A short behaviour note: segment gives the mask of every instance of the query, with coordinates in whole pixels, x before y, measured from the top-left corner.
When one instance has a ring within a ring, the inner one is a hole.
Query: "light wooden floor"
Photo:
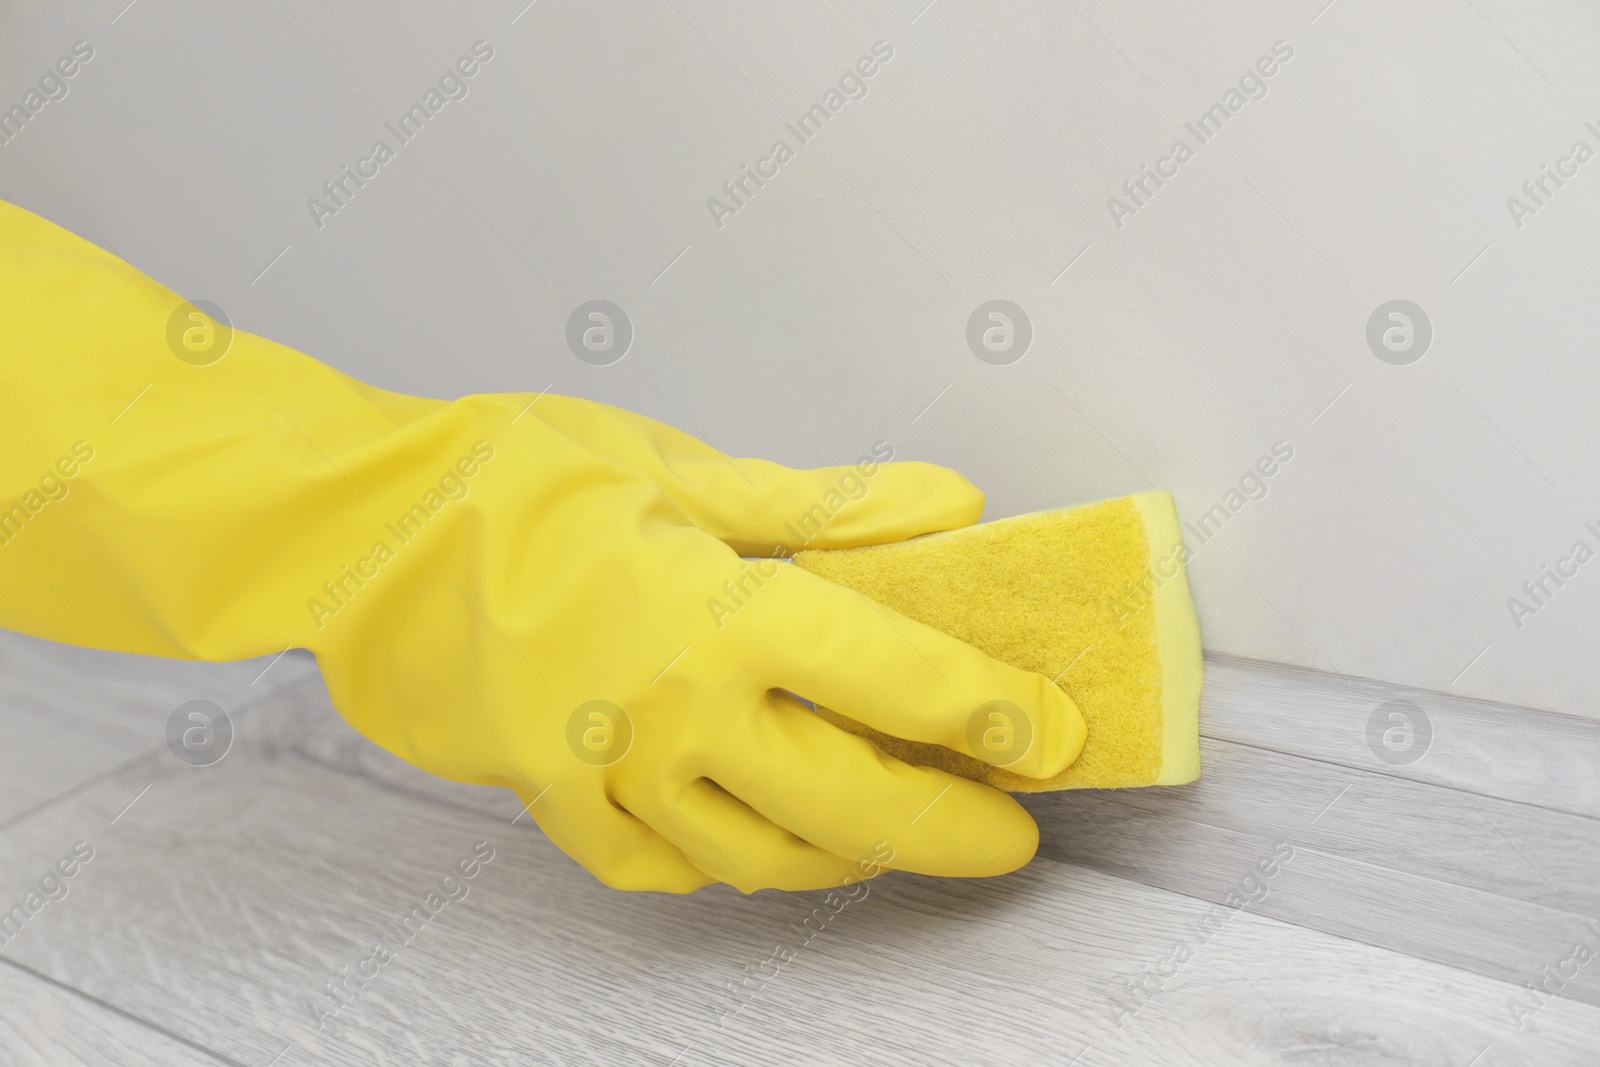
[[[821,896],[705,890],[689,899],[619,894],[603,889],[543,839],[508,794],[431,780],[365,743],[335,716],[309,657],[214,666],[131,660],[0,634],[0,909],[9,909],[80,840],[94,855],[0,952],[0,1061],[9,1064],[633,1064],[780,1063],[1490,1065],[1600,1064],[1600,723],[1211,656],[1203,718],[1205,779],[1166,791],[1060,794],[1027,800],[1044,830],[1040,859],[1012,878],[965,883],[892,875],[833,915]],[[494,858],[319,1029],[326,984],[352,973],[453,864],[487,840]],[[168,752],[163,731],[173,707],[199,697],[227,708],[238,732],[231,752],[213,767],[186,767]],[[1426,753],[1411,763],[1380,760],[1368,735],[1373,711],[1393,699],[1410,699],[1432,726]]]

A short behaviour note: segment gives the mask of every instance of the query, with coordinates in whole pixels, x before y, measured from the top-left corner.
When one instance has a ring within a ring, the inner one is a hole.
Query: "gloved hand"
[[[1012,771],[1050,777],[1075,759],[1086,735],[1080,714],[1058,687],[780,561],[739,558],[800,547],[839,547],[893,540],[975,522],[982,494],[953,472],[915,462],[801,471],[723,455],[670,427],[596,403],[552,395],[476,395],[446,403],[379,391],[266,339],[225,329],[111,255],[18,208],[0,204],[0,549],[0,625],[75,644],[167,656],[233,660],[303,646],[316,653],[336,708],[359,732],[411,763],[452,780],[512,787],[550,838],[609,886],[684,892],[720,880],[742,889],[833,887],[884,866],[939,875],[997,875],[1027,863],[1038,842],[1032,818],[1006,794],[937,770],[906,766],[815,715],[789,693],[798,693],[882,731],[974,754],[968,726],[979,707],[1000,699],[1020,708],[1033,740]]]

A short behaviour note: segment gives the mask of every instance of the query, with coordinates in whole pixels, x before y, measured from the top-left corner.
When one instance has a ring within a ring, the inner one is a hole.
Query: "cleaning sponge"
[[[1053,779],[1031,779],[950,750],[880,734],[822,707],[817,711],[842,728],[867,737],[892,756],[917,765],[936,767],[1013,792],[1181,784],[1199,777],[1198,712],[1202,667],[1198,628],[1184,569],[1185,554],[1172,498],[1162,490],[1021,516],[891,544],[839,550],[813,550],[796,553],[794,564],[973,645],[1003,661],[1050,677],[1073,698],[1087,722],[1088,738],[1079,760]]]

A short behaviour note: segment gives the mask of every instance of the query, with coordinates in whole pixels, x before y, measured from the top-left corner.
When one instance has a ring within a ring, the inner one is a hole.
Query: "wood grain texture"
[[[1600,1043],[1594,962],[1553,997],[1531,1002],[1519,982],[1566,952],[1594,909],[1595,820],[1555,806],[1504,798],[1469,776],[1446,786],[1349,762],[1208,739],[1206,779],[1181,789],[1031,797],[1043,829],[1042,859],[1011,878],[966,882],[891,875],[834,913],[821,894],[738,894],[720,886],[683,899],[606,891],[552,847],[506,793],[431,779],[357,737],[330,708],[319,678],[288,673],[247,713],[234,751],[212,768],[187,768],[158,747],[57,797],[0,833],[0,904],[7,904],[80,839],[96,854],[0,955],[228,1062],[252,1065],[470,1063],[923,1063],[1233,1064],[1594,1064]],[[1277,717],[1298,714],[1288,691],[1243,669],[1217,671],[1208,694],[1207,734],[1232,729],[1270,691]],[[411,939],[393,928],[481,840],[495,857]],[[1285,841],[1294,851],[1254,893],[1244,879]],[[1538,760],[1537,739],[1513,730],[1501,742],[1508,760]],[[352,980],[380,939],[396,950],[365,982]],[[327,983],[344,980],[351,1002],[332,1015]],[[1219,904],[1230,891],[1258,897],[1242,909]],[[1555,884],[1516,865],[1520,850]],[[113,824],[109,818],[148,784],[149,790]]]
[[[1205,689],[1202,696],[1201,733],[1208,737],[1525,803],[1600,819],[1600,719],[1582,718],[1207,652]],[[1427,714],[1433,736],[1422,757],[1407,765],[1387,764],[1374,754],[1368,739],[1369,720],[1384,704],[1398,699],[1413,702]]]
[[[1080,1063],[1288,1063],[1328,1046],[1378,1048],[1397,1062],[1462,1064],[1490,1046],[1481,1063],[1580,1062],[1600,1011],[1564,1000],[1543,1009],[1537,1034],[1517,1032],[1504,1011],[1510,985],[1238,911],[1202,942],[1197,924],[1212,910],[1197,900],[1080,867],[1045,861],[1010,879],[964,883],[895,876],[828,918],[814,939],[797,930],[822,896],[708,892],[686,899],[605,892],[528,827],[385,790],[265,745],[196,776],[169,768],[137,809],[106,834],[75,888],[5,950],[15,959],[240,1062],[264,1063],[292,1042],[284,1062],[448,1063],[451,1053],[473,1048],[472,1062],[665,1062],[688,1050],[679,1063],[842,1062],[870,1049],[876,1063],[1037,1062],[1090,1050]],[[322,1029],[314,1009],[326,984],[357,965],[453,863],[482,839],[494,843],[495,859]],[[101,813],[108,798],[138,785],[132,772],[45,812],[0,854],[9,870],[16,846],[66,840]],[[1131,1001],[1126,985],[1169,958],[1177,941],[1195,945],[1193,958],[1148,999]],[[727,998],[725,985],[761,968],[780,942],[796,957],[746,997]]]
[[[1292,837],[1307,846],[1357,862],[1445,881],[1520,900],[1588,914],[1600,914],[1600,849],[1596,849],[1597,820],[1547,808],[1508,801],[1462,789],[1454,789],[1205,738],[1201,745],[1206,772],[1201,781],[1173,789],[1103,792],[1091,794],[1157,816]]]
[[[0,827],[143,753],[164,747],[166,720],[177,706],[191,699],[210,700],[232,715],[275,686],[316,673],[315,661],[305,653],[220,664],[184,662],[82,649],[0,630],[0,737]]]
[[[1290,830],[1282,834],[1238,830],[1144,812],[1099,796],[1080,796],[1043,804],[1028,802],[1045,831],[1042,853],[1220,904],[1231,893],[1263,896],[1250,905],[1252,912],[1515,983],[1537,978],[1545,966],[1565,958],[1578,941],[1600,950],[1600,924],[1586,915],[1526,902],[1321,851]],[[1560,990],[1559,995],[1600,1006],[1600,967],[1583,967]],[[1294,853],[1270,878],[1251,877],[1254,863],[1285,841]]]
[[[192,1048],[116,1010],[0,961],[0,1059],[10,1067],[60,1067],[65,1064],[92,1067],[210,1067],[226,1062],[202,1049]]]

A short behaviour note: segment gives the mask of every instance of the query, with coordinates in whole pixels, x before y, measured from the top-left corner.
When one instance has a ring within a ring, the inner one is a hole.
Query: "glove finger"
[[[552,394],[540,398],[528,412],[591,450],[640,470],[652,478],[696,525],[746,555],[787,555],[802,548],[838,548],[899,541],[919,534],[962,527],[977,521],[983,509],[983,493],[953,470],[918,462],[889,463],[894,450],[882,442],[854,465],[808,469],[790,468],[764,460],[730,457],[690,435],[655,420],[601,404]]]
[[[619,890],[688,893],[717,880],[701,871],[677,848],[638,819],[614,806],[602,796],[556,796],[564,783],[556,783],[542,798],[537,791],[520,785],[516,791],[523,804],[550,840],[608,887]]]
[[[749,736],[710,755],[715,778],[723,787],[772,822],[831,854],[854,858],[861,871],[883,867],[939,876],[978,877],[1007,873],[1027,863],[1037,850],[1038,830],[1030,814],[1006,793],[935,769],[914,767],[889,757],[862,738],[833,727],[786,694],[772,694],[765,713],[744,720]]]
[[[720,620],[723,636],[748,643],[742,653],[766,672],[761,679],[768,686],[784,688],[885,733],[910,740],[936,744],[1033,778],[1049,778],[1075,761],[1087,736],[1084,720],[1072,699],[1043,675],[1010,666],[961,641],[790,564]]]
[[[776,825],[714,783],[703,778],[685,784],[664,787],[652,782],[638,782],[619,796],[623,803],[692,861],[701,870],[749,894],[757,889],[806,890],[841,887],[861,880],[864,874],[852,863],[819,848]]]

